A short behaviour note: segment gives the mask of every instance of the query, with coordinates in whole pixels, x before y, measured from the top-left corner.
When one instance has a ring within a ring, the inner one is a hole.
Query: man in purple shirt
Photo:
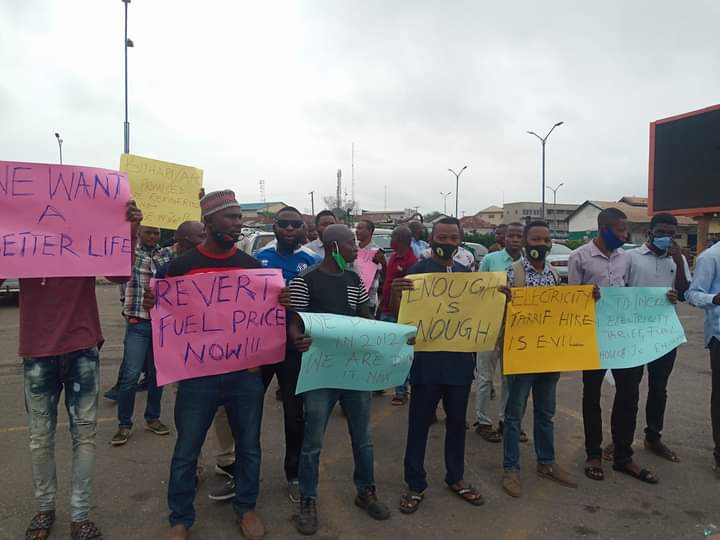
[[[625,287],[631,264],[631,257],[621,248],[627,237],[627,216],[617,208],[606,208],[598,216],[598,237],[573,252],[569,257],[568,282],[572,285],[596,285],[600,287]],[[611,418],[611,429],[614,447],[613,460],[613,469],[652,484],[659,482],[655,475],[634,463],[632,445],[636,424],[639,396],[639,385],[643,375],[644,365],[633,368],[612,370],[616,386],[616,391]],[[587,460],[585,470],[586,476],[593,480],[604,480],[602,465],[602,414],[600,402],[602,384],[606,369],[583,371],[583,415]]]

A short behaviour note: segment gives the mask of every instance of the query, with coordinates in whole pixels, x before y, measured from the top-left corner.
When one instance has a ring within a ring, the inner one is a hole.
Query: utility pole
[[[388,196],[387,188],[387,184],[385,184],[384,189],[384,210],[387,210]]]
[[[447,216],[447,198],[453,193],[451,192],[446,192],[448,193],[442,192],[440,192],[440,193],[443,198],[444,204],[443,208],[444,208],[443,214]]]
[[[341,209],[342,207],[342,173],[341,169],[337,169],[337,176],[336,199],[336,208]]]
[[[314,191],[309,192],[309,193],[311,200],[311,212],[313,216],[315,215],[314,206]]]
[[[62,148],[63,140],[58,132],[55,132],[54,134],[57,140],[59,149],[59,157],[60,165],[64,164],[63,163],[62,154]]]
[[[459,198],[459,178],[462,173],[468,168],[466,164],[460,171],[456,173],[453,169],[448,169],[448,171],[455,175],[456,179],[455,205],[455,217],[458,218]]]
[[[135,46],[132,40],[128,38],[127,34],[128,24],[128,5],[132,0],[122,0],[124,4],[125,17],[124,22],[125,31],[124,32],[124,39],[125,77],[124,81],[125,85],[125,111],[124,134],[124,153],[130,153],[130,129],[128,113],[128,48]]]

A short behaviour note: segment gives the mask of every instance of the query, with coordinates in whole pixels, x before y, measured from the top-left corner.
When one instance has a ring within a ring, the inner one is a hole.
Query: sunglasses
[[[305,223],[301,220],[295,220],[279,219],[276,223],[279,228],[283,229],[289,227],[296,229],[302,228]]]

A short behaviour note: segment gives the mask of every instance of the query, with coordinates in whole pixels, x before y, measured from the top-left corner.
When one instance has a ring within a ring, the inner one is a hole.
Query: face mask
[[[658,250],[663,251],[667,251],[671,247],[673,242],[673,238],[669,236],[664,236],[660,237],[653,237],[653,244]]]
[[[433,253],[441,259],[444,260],[449,260],[453,258],[458,251],[458,247],[454,245],[448,244],[444,244],[434,243],[432,246]]]
[[[613,251],[621,247],[625,243],[624,239],[618,238],[613,231],[609,228],[601,229],[600,235],[609,250]]]
[[[550,249],[547,245],[538,245],[536,246],[528,246],[526,249],[526,253],[528,258],[536,261],[544,261]]]
[[[217,231],[212,231],[212,235],[215,241],[218,245],[224,249],[229,250],[234,246],[237,239],[236,235],[231,234]]]
[[[332,254],[332,257],[341,271],[345,271],[347,267],[347,262],[340,252],[339,247],[337,243],[335,243],[335,249]]]

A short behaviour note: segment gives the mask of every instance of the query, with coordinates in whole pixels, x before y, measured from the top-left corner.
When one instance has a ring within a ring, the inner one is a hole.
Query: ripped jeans
[[[72,521],[87,520],[94,476],[96,424],[99,384],[99,357],[97,347],[56,356],[24,359],[24,389],[26,409],[29,417],[30,446],[34,494],[40,512],[54,511],[57,488],[55,457],[55,439],[58,403],[63,386],[65,390],[65,405],[69,416],[73,450],[71,495],[70,500]]]

